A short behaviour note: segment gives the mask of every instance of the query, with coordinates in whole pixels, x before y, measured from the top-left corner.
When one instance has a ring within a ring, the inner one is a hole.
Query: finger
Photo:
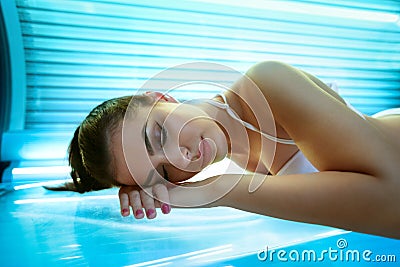
[[[135,190],[133,190],[128,193],[129,197],[129,201],[131,206],[133,210],[134,216],[137,219],[141,219],[144,217],[144,213],[142,209],[141,197],[139,191]]]
[[[150,194],[152,192],[151,188],[148,188],[140,191],[140,195],[141,201],[145,209],[147,218],[150,219],[152,219],[156,217],[155,202],[153,198]]]
[[[161,208],[161,205],[159,201],[158,200],[154,200],[156,210],[157,208]]]
[[[129,197],[128,194],[122,191],[124,190],[120,189],[119,194],[120,207],[121,211],[121,215],[125,217],[130,215]]]
[[[171,210],[171,208],[169,204],[170,202],[169,198],[169,194],[167,188],[164,184],[157,184],[153,186],[153,193],[156,199],[160,202],[160,206],[162,211],[164,214],[168,214]]]

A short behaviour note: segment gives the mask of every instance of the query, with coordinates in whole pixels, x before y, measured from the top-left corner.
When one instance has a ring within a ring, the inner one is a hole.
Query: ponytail
[[[73,180],[74,187],[76,192],[83,193],[88,192],[94,190],[99,190],[108,188],[112,185],[105,185],[98,182],[95,178],[91,176],[84,164],[84,161],[82,157],[82,154],[79,147],[79,137],[80,125],[75,131],[68,150],[69,158],[69,164],[71,167],[71,172],[70,174]]]

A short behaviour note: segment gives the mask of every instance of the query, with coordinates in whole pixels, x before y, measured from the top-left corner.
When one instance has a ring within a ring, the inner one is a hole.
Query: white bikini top
[[[234,119],[239,122],[245,127],[260,134],[266,138],[270,140],[278,143],[292,145],[297,145],[294,141],[290,139],[285,139],[276,137],[269,134],[261,131],[255,127],[253,125],[242,120],[239,117],[231,108],[228,103],[225,95],[221,93],[216,95],[219,96],[223,99],[224,103],[219,102],[215,100],[209,99],[203,99],[198,101],[200,101],[208,103],[216,107],[224,110]],[[300,149],[278,172],[276,175],[284,175],[304,173],[308,173],[319,172],[312,164],[304,155]],[[357,110],[346,101],[345,101],[348,107],[352,110],[362,118],[365,119],[362,113]]]
[[[373,115],[371,116],[375,118],[386,116],[393,115],[400,115],[400,108],[391,108],[393,109],[384,110],[377,113]]]
[[[246,122],[239,118],[239,117],[231,108],[228,103],[225,95],[223,94],[217,94],[217,96],[219,96],[223,99],[224,103],[219,102],[211,99],[205,99],[204,101],[218,108],[226,110],[227,113],[234,119],[239,122],[245,127],[251,130],[261,134],[261,135],[270,140],[278,143],[292,145],[296,145],[296,144],[293,140],[289,139],[285,139],[276,137],[269,134],[261,131],[251,124]]]
[[[229,115],[234,119],[239,122],[245,127],[251,130],[261,134],[261,135],[270,140],[278,143],[290,145],[296,145],[296,144],[293,140],[289,139],[285,139],[273,136],[267,133],[261,131],[255,127],[251,124],[244,121],[232,110],[227,101],[226,96],[222,93],[217,94],[217,96],[219,96],[223,99],[224,103],[219,102],[211,99],[204,99],[203,101],[208,103],[218,108],[226,110]],[[365,118],[362,113],[355,109],[349,102],[345,101],[346,105],[353,111],[365,120]]]
[[[223,99],[225,103],[223,103],[210,99],[202,100],[218,108],[224,109],[231,117],[242,124],[246,128],[261,134],[261,135],[270,140],[279,143],[289,145],[297,145],[294,141],[290,139],[285,139],[270,135],[270,134],[262,132],[251,124],[244,121],[235,113],[229,105],[224,94],[216,94]],[[285,175],[302,173],[306,173],[319,172],[312,164],[304,155],[300,149],[289,161],[285,163],[276,175]],[[261,184],[256,181],[252,180],[249,186],[249,192],[255,191]]]
[[[286,175],[293,174],[306,173],[319,172],[312,164],[304,155],[300,149],[289,161],[285,163],[276,175]],[[224,94],[219,94],[216,96],[220,96],[223,99],[224,103],[209,99],[203,100],[206,102],[216,107],[226,110],[229,115],[234,119],[239,122],[247,128],[254,131],[259,133],[263,136],[272,141],[279,143],[291,145],[296,145],[294,141],[290,139],[285,139],[276,137],[269,134],[261,131],[252,125],[240,119],[238,115],[231,109]],[[255,186],[258,187],[259,185]]]

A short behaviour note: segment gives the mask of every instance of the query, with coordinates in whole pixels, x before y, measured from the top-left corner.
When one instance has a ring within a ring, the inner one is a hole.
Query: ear
[[[149,91],[145,93],[145,94],[152,97],[155,101],[167,102],[176,103],[180,103],[176,99],[171,96],[167,94],[164,94],[160,92],[150,91]]]

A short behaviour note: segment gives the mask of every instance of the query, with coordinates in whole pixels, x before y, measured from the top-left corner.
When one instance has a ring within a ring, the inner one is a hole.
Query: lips
[[[199,144],[199,151],[201,159],[202,159],[201,168],[203,168],[210,164],[211,162],[212,149],[210,144],[208,140],[201,137],[201,140]]]

